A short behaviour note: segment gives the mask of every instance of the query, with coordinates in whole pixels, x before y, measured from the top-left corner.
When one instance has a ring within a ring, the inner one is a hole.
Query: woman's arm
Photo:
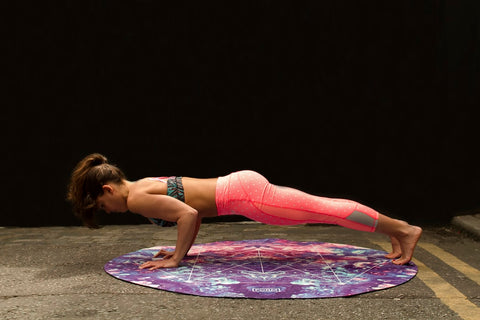
[[[188,252],[193,245],[195,241],[199,231],[201,223],[201,219],[203,219],[199,216],[197,216],[197,220],[196,222],[194,234],[192,240],[192,241],[187,252],[188,254]]]
[[[153,269],[171,267],[177,267],[190,248],[194,241],[199,224],[198,223],[199,218],[197,210],[189,206],[181,201],[169,196],[141,192],[128,197],[128,207],[130,211],[141,214],[146,217],[163,219],[168,221],[177,222],[177,239],[175,252],[171,258],[166,260],[149,261],[141,265],[141,268],[148,268]]]
[[[163,249],[160,249],[154,256],[154,258],[156,258],[160,256],[163,256],[163,259],[170,259],[175,253],[175,251],[167,251]],[[190,249],[193,245],[194,243],[200,228],[201,222],[201,218],[202,217],[198,216],[195,230],[191,245],[190,246],[190,247],[187,251],[187,256]]]

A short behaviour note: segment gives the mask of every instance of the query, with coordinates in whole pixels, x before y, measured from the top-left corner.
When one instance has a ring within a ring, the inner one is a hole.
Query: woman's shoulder
[[[165,183],[160,183],[157,181],[152,180],[148,178],[144,178],[134,182],[130,185],[129,192],[127,199],[127,204],[128,208],[134,212],[139,211],[138,206],[143,204],[146,196],[149,196],[157,194],[160,195],[166,195],[167,191],[167,187]]]
[[[166,184],[159,181],[158,179],[154,178],[150,178],[146,177],[148,178],[143,178],[136,181],[132,184],[129,191],[130,195],[136,195],[145,193],[154,194],[166,194],[166,188],[167,190]]]

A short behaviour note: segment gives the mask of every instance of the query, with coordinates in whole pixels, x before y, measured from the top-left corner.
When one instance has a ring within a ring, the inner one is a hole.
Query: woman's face
[[[122,195],[119,189],[116,185],[105,185],[102,187],[104,192],[101,196],[97,197],[96,203],[98,208],[108,213],[117,212],[124,212],[128,211],[126,197],[122,196]]]

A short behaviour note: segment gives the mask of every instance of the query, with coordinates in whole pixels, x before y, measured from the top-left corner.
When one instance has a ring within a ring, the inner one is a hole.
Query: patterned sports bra
[[[151,180],[155,180],[160,181],[167,184],[167,195],[177,199],[183,202],[185,202],[184,190],[181,176],[173,176],[171,177],[164,177],[148,178]],[[155,218],[147,218],[154,224],[164,227],[171,227],[176,225],[178,223]]]

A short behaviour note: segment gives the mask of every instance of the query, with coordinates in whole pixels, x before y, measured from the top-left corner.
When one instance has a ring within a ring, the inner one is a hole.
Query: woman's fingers
[[[165,256],[165,258],[172,256],[174,253],[174,252],[163,250],[165,249],[162,249],[158,251],[154,256],[154,258],[156,258],[160,256]]]
[[[149,261],[142,264],[139,268],[142,269],[146,269],[153,270],[161,268],[169,268],[178,267],[178,264],[176,263],[172,260],[158,260],[156,261]]]

